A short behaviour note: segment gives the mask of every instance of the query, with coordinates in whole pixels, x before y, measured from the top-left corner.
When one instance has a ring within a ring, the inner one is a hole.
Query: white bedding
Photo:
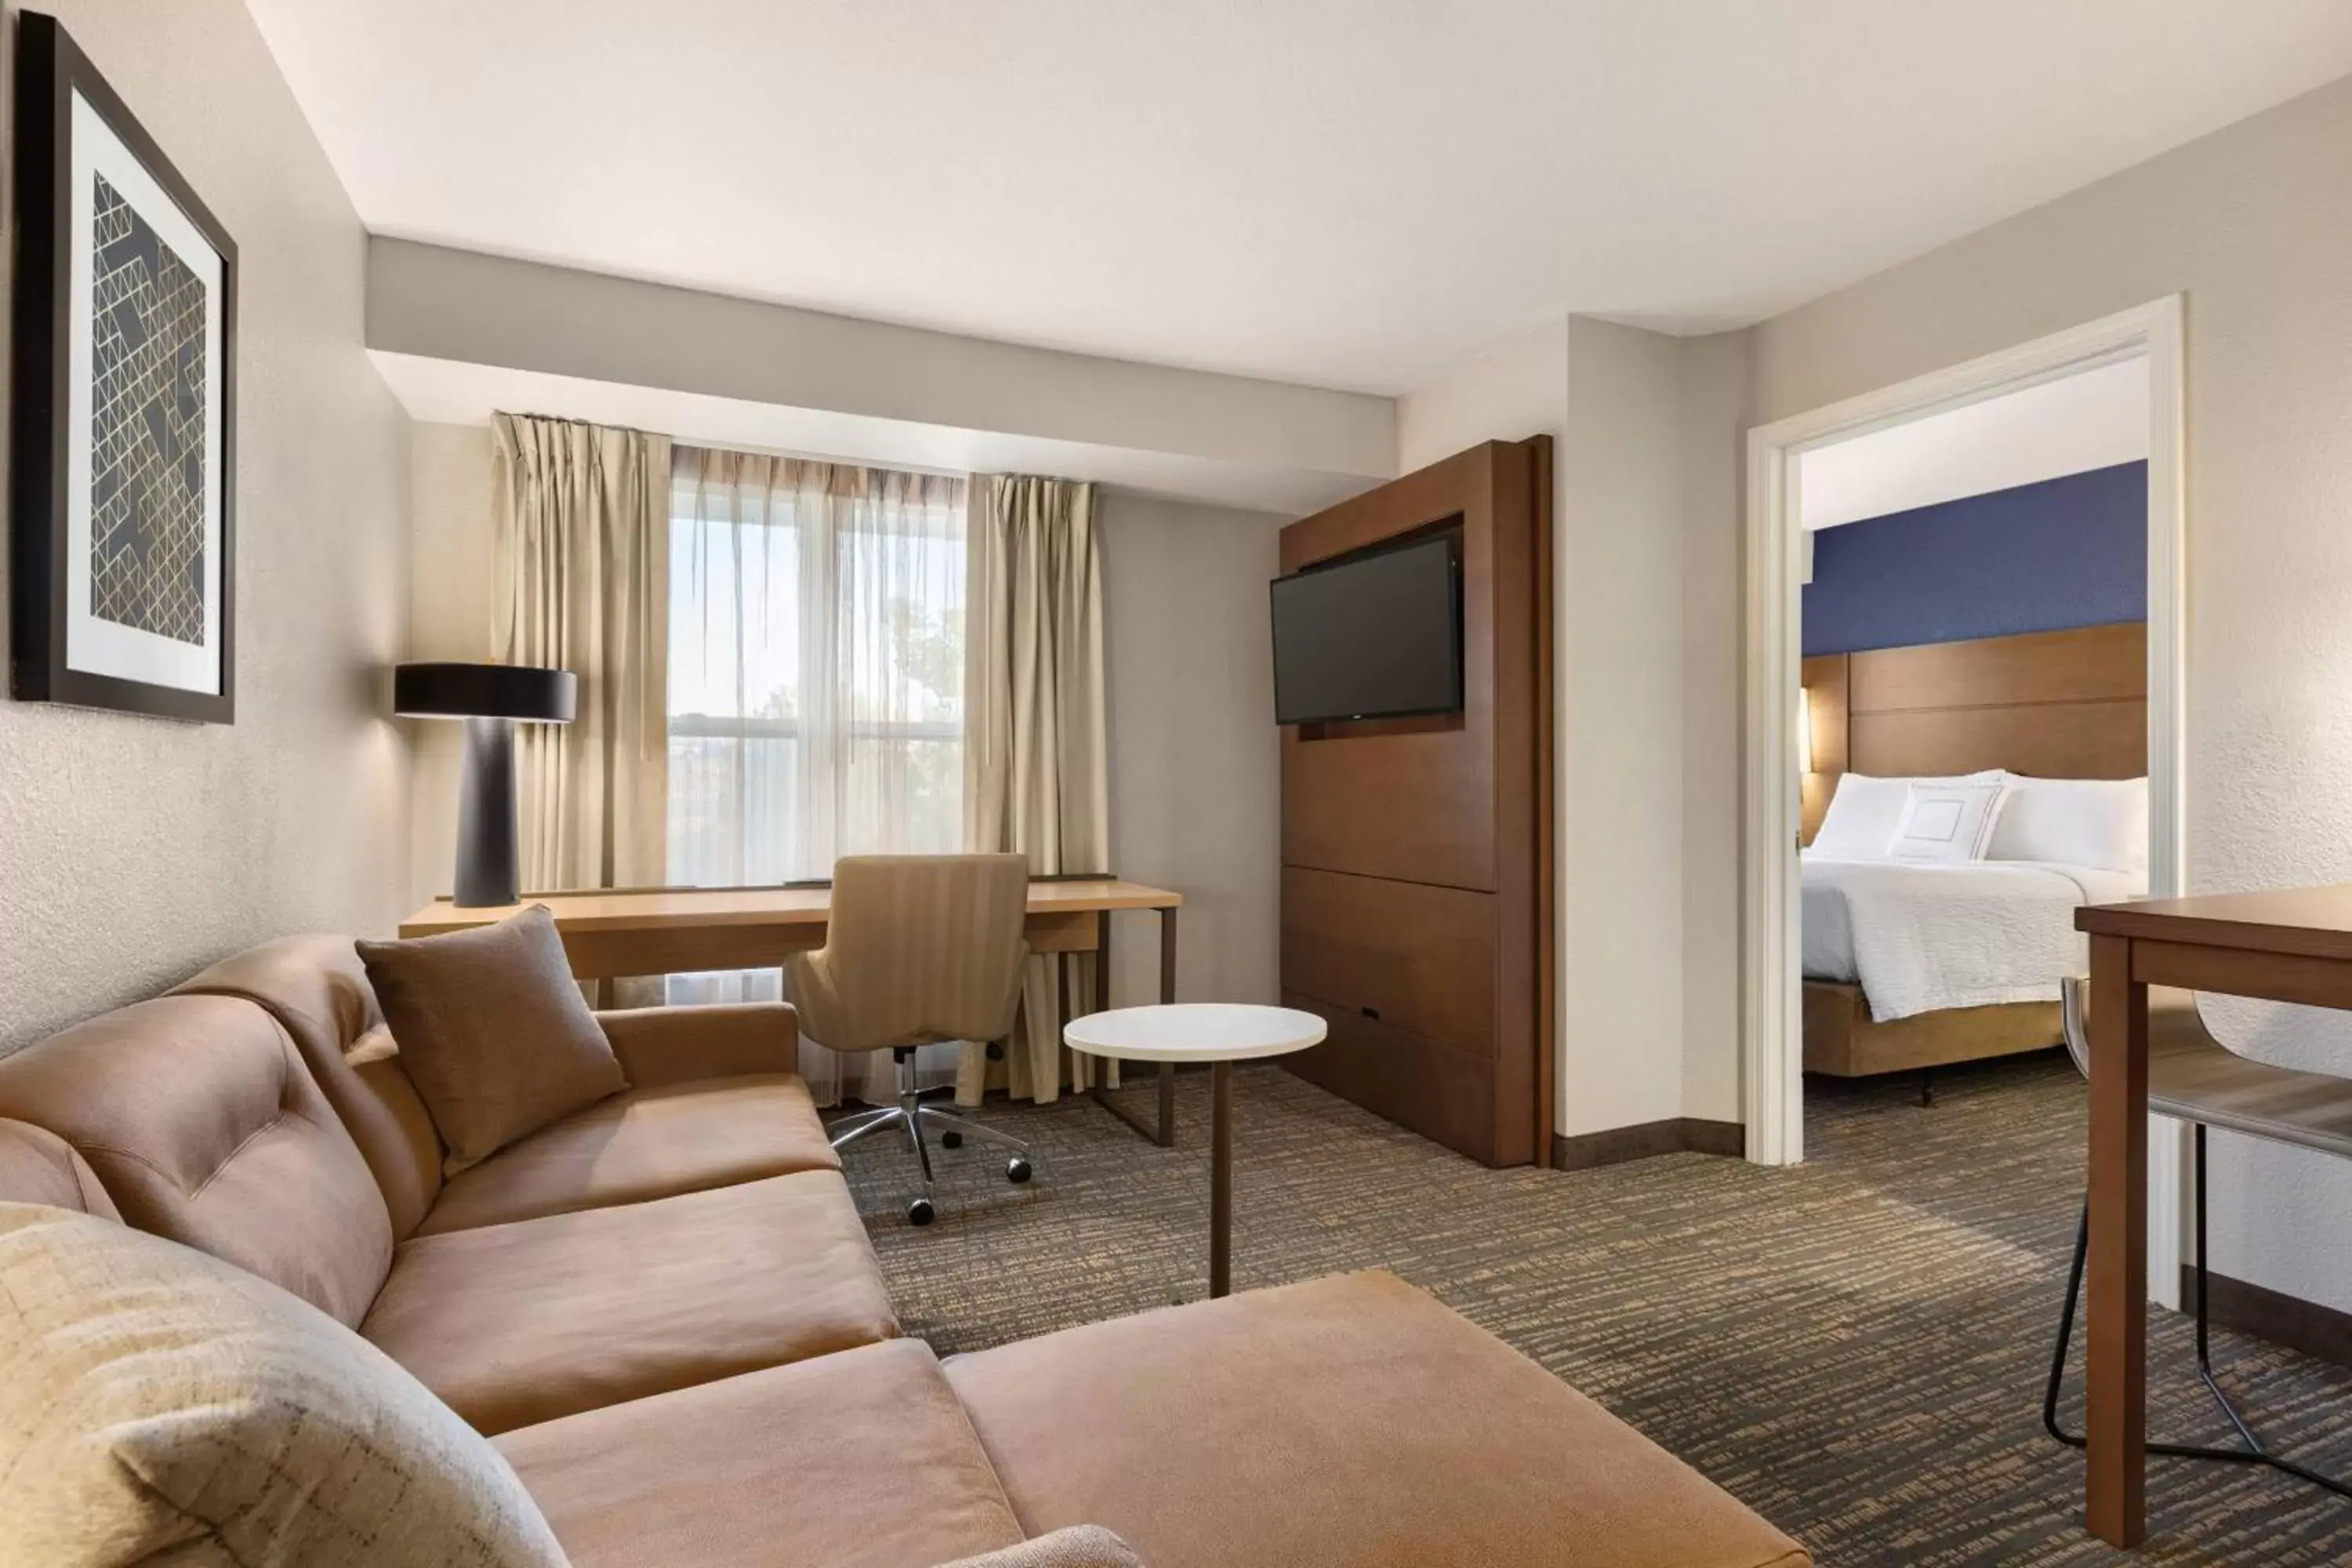
[[[2081,904],[2120,900],[2145,893],[2145,877],[2135,873],[2041,862],[1988,861],[1947,865],[1825,858],[1809,849],[1801,855],[1802,973],[1808,977],[1860,984],[1876,1021],[1888,1021],[1937,1009],[2058,999],[2060,978],[2084,969],[2084,940],[2073,930],[2073,910]]]

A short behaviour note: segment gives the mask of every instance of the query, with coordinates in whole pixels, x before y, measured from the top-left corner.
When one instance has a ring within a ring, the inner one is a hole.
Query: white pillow
[[[1957,864],[1970,863],[1981,859],[2008,792],[2008,784],[1997,780],[1979,783],[1936,784],[1915,780],[1908,787],[1903,816],[1885,850],[1889,858],[1906,861]]]
[[[1960,777],[1934,778],[1877,777],[1853,773],[1840,773],[1831,803],[1810,849],[1823,858],[1885,858],[1904,815],[1909,789],[1914,783],[1933,785],[1998,782],[2002,776],[1997,769]]]
[[[2147,866],[2148,805],[2147,780],[2055,780],[2011,775],[2011,795],[2004,805],[1985,858],[1990,859],[2048,862],[2144,873]]]

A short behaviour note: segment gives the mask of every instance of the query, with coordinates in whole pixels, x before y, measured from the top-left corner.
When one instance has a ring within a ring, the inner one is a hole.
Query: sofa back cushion
[[[0,1205],[0,1475],[7,1479],[0,1561],[110,1567],[136,1563],[332,1563],[343,1568],[561,1567],[565,1559],[538,1508],[493,1447],[370,1343],[272,1285],[195,1251],[96,1218],[31,1205]]]
[[[0,1114],[47,1129],[87,1162],[128,1224],[213,1254],[274,1282],[350,1326],[362,1319],[388,1274],[393,1240],[385,1203],[360,1152],[310,1077],[285,1029],[257,1005],[228,996],[172,995],[104,1014],[0,1059]]]
[[[265,943],[213,964],[177,988],[177,993],[242,996],[268,1010],[290,1035],[317,1082],[359,1147],[383,1194],[395,1239],[413,1234],[439,1194],[445,1152],[425,1107],[399,1055],[350,937],[302,934]]]
[[[119,1220],[119,1212],[88,1165],[63,1140],[37,1125],[0,1118],[0,1201],[36,1204]]]

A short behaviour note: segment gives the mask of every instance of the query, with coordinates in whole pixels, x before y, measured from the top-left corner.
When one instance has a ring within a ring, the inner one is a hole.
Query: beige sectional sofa
[[[445,1180],[442,1149],[346,939],[291,938],[226,960],[164,996],[114,1011],[0,1060],[0,1197],[92,1212],[207,1251],[298,1294],[382,1348],[503,1451],[574,1563],[926,1568],[1086,1522],[1109,1526],[1149,1564],[1578,1563],[1582,1568],[1755,1568],[1805,1563],[1798,1546],[1639,1434],[1426,1296],[1381,1273],[1340,1277],[1106,1322],[941,1362],[901,1329],[796,1062],[795,1017],[781,1005],[600,1014],[631,1087]]]

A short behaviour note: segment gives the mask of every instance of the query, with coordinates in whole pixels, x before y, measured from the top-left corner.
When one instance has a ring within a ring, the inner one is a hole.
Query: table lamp
[[[448,662],[399,664],[394,670],[394,707],[402,717],[463,718],[465,724],[453,904],[463,909],[514,904],[520,898],[512,736],[515,722],[570,722],[576,713],[577,677],[569,670],[516,666]]]

